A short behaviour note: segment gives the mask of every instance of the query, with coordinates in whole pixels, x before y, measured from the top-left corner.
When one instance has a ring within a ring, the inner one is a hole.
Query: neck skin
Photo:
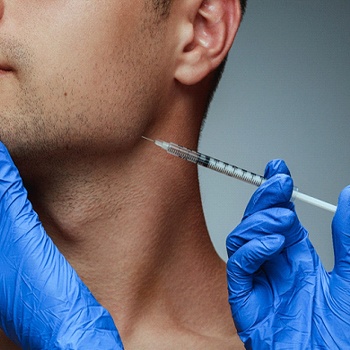
[[[228,305],[225,265],[215,252],[209,237],[202,211],[196,166],[172,156],[139,136],[130,150],[94,159],[79,159],[55,169],[55,174],[28,185],[29,196],[48,233],[102,305],[111,312],[126,347],[143,343],[146,338],[150,343],[161,342],[164,333],[164,344],[182,339],[194,339],[196,344],[201,344],[200,338],[225,340],[230,345],[238,343]],[[197,143],[179,131],[179,139],[161,130],[158,135],[145,134],[192,147]],[[169,328],[174,332],[174,339],[169,338]]]

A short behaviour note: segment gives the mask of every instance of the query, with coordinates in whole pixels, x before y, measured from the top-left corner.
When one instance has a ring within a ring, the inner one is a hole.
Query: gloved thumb
[[[341,193],[339,197],[337,210],[334,217],[332,224],[333,242],[334,249],[335,263],[334,269],[337,274],[342,277],[350,281],[350,186],[347,186]]]
[[[2,239],[5,239],[4,234],[7,230],[4,230],[5,225],[16,223],[19,227],[24,217],[28,225],[29,224],[28,219],[28,215],[32,210],[31,204],[27,199],[27,193],[23,186],[21,178],[18,171],[13,162],[5,146],[0,141],[0,215],[2,234]],[[34,226],[38,224],[37,219],[35,215],[31,215],[30,218],[34,221],[30,223]]]
[[[290,176],[291,176],[290,170],[289,169],[286,164],[284,160],[278,159],[274,159],[267,163],[264,173],[264,177],[267,179],[269,179],[274,176],[278,174],[284,174]]]

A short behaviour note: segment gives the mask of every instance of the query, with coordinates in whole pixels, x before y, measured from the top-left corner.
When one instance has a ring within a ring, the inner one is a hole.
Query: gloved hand
[[[326,272],[308,237],[308,233],[299,221],[290,199],[293,189],[293,183],[288,169],[283,161],[273,161],[268,164],[264,176],[269,179],[254,194],[248,205],[241,223],[227,238],[228,262],[227,266],[229,298],[233,318],[239,334],[247,349],[350,349],[350,187],[344,189],[339,198],[338,208],[332,223],[335,258],[335,266],[331,273]]]
[[[10,338],[24,349],[123,349],[122,343],[111,316],[97,301],[47,235],[37,216],[29,202],[19,174],[3,144],[0,142],[0,326]]]

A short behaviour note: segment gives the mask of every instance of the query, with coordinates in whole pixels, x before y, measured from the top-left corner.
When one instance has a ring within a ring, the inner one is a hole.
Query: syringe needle
[[[143,136],[142,137],[142,138],[153,143],[158,146],[162,148],[170,153],[169,150],[173,144],[168,143],[160,140],[156,140]]]
[[[156,141],[154,140],[144,136],[142,136],[142,138],[149,141],[154,143]]]
[[[246,170],[206,155],[186,148],[173,143],[169,143],[161,140],[155,140],[142,136],[146,140],[153,142],[156,145],[162,148],[171,154],[186,160],[235,178],[257,186],[259,186],[267,180],[264,177]],[[299,192],[295,186],[293,193],[292,199],[297,199],[309,204],[310,204],[329,211],[333,213],[336,211],[336,206],[320,200]]]

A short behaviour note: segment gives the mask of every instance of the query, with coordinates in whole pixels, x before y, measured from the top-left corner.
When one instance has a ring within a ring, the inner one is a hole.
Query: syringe
[[[267,180],[262,176],[246,170],[209,156],[183,147],[171,142],[167,142],[160,140],[154,140],[143,136],[143,138],[154,143],[156,145],[167,151],[168,153],[194,163],[208,168],[221,173],[235,178],[257,186],[259,186]],[[297,199],[315,206],[329,211],[333,213],[336,211],[337,207],[334,205],[299,192],[298,188],[294,186],[294,190],[292,196],[292,200]]]

